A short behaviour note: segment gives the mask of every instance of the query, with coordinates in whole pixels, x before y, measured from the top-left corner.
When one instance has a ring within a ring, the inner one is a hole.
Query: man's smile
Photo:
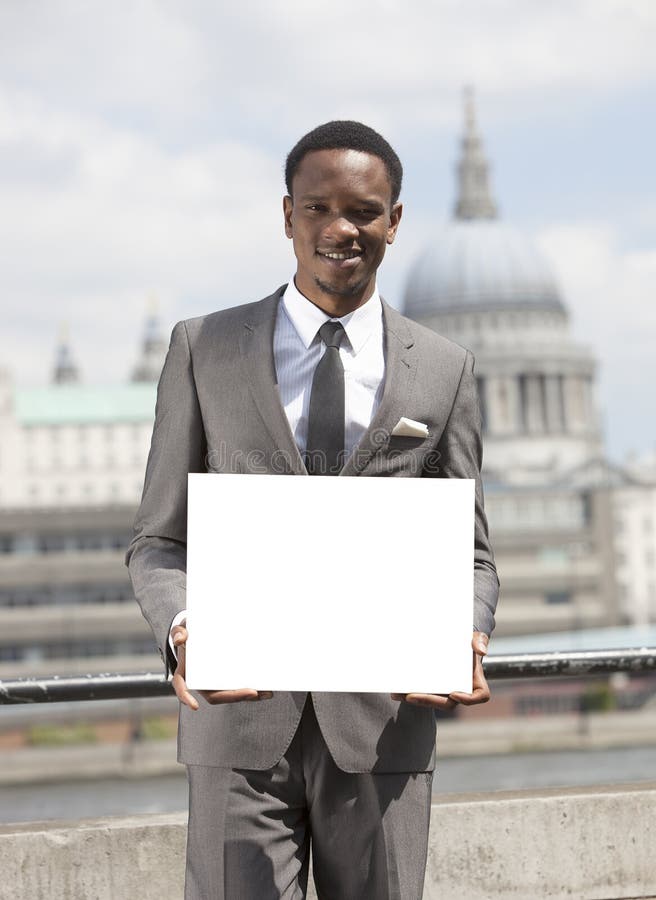
[[[317,249],[317,254],[325,261],[334,267],[343,268],[352,268],[356,266],[364,254],[364,251],[360,249],[336,250],[329,250]]]

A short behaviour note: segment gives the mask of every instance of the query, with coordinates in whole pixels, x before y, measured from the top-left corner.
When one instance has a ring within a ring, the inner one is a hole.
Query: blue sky
[[[156,295],[166,329],[180,318],[260,297],[288,278],[294,262],[281,228],[282,162],[289,147],[311,126],[334,117],[357,117],[380,129],[397,148],[406,168],[403,228],[379,276],[383,293],[399,307],[409,264],[450,213],[454,197],[453,171],[462,123],[461,86],[475,85],[479,123],[493,168],[491,183],[503,217],[530,235],[552,262],[571,313],[574,336],[594,349],[600,361],[598,396],[609,450],[614,459],[656,445],[653,385],[656,381],[656,192],[654,170],[656,155],[656,5],[650,0],[420,0],[333,0],[329,9],[297,0],[253,0],[237,6],[203,0],[118,3],[27,0],[0,4],[0,283],[5,322],[0,343],[0,363],[23,385],[47,380],[59,328],[66,321],[76,358],[90,383],[123,379],[133,363],[149,295]]]

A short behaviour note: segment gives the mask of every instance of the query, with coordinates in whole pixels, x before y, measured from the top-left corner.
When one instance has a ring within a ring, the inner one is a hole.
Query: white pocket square
[[[399,436],[423,438],[428,437],[428,429],[426,424],[405,417],[401,417],[391,432],[391,436]]]

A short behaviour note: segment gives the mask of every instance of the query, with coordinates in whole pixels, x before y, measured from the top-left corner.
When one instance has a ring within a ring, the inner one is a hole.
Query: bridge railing
[[[137,673],[129,674],[105,673],[84,675],[0,680],[0,704],[27,704],[157,697],[171,695],[172,685],[159,673]],[[627,649],[499,655],[490,655],[483,661],[486,674],[490,680],[567,677],[579,678],[592,675],[605,675],[620,672],[635,673],[656,671],[656,648]]]

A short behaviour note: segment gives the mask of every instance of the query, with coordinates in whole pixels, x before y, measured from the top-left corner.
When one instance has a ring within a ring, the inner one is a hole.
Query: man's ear
[[[291,196],[285,195],[283,199],[283,208],[286,237],[291,239],[293,236],[293,232],[291,219],[293,208],[293,200]]]
[[[402,203],[398,202],[394,204],[390,213],[390,223],[387,230],[387,244],[392,244],[395,238],[402,215],[403,209]]]

